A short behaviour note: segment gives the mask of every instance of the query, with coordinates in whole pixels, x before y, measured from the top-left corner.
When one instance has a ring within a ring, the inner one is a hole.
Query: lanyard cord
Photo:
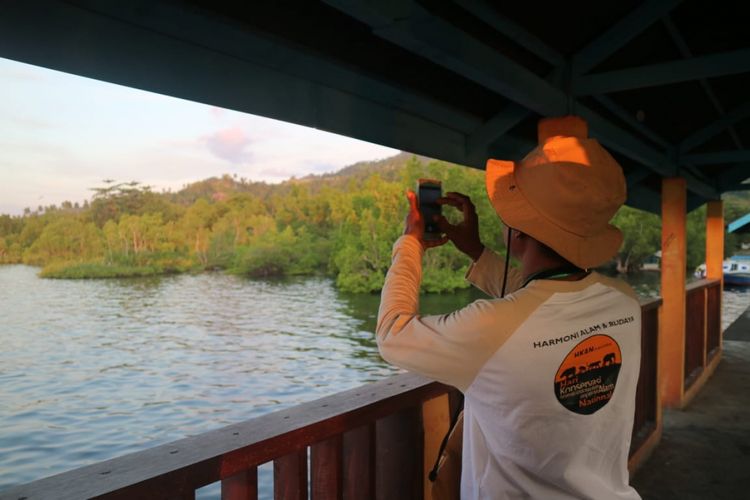
[[[460,414],[463,409],[463,405],[461,404],[457,406],[448,431],[442,441],[433,467],[428,476],[430,481],[434,482],[437,478],[438,468],[446,446],[450,436],[457,423]],[[507,281],[507,276],[509,267],[511,239],[511,235],[512,229],[508,228],[508,232],[506,244],[506,250],[504,270],[501,292],[501,299],[505,296]]]
[[[508,228],[508,231],[506,245],[506,254],[505,259],[503,279],[500,298],[504,298],[506,290],[507,278],[508,271],[509,267],[509,263],[511,251],[510,252],[511,241],[511,237],[512,229]]]
[[[586,272],[586,271],[573,265],[569,265],[556,268],[540,271],[531,275],[526,279],[521,288],[527,286],[531,281],[539,279],[553,279],[567,277]]]
[[[523,284],[521,288],[525,287],[532,281],[538,279],[552,279],[572,276],[586,271],[573,265],[569,265],[556,268],[540,271],[529,276]],[[464,406],[459,404],[452,419],[449,430],[444,437],[442,441],[433,467],[428,476],[429,480],[434,483],[437,478],[438,468],[449,438],[457,423],[459,416]],[[506,252],[503,279],[501,291],[501,299],[505,296],[510,257],[511,237],[512,230],[509,227],[506,245]]]

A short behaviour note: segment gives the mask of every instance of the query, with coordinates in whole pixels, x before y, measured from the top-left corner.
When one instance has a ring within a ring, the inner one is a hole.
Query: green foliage
[[[661,243],[661,222],[659,216],[623,205],[617,212],[611,223],[620,229],[623,234],[623,243],[617,255],[617,266],[619,271],[624,272],[637,269],[644,260],[660,249]]]
[[[369,294],[380,290],[391,261],[392,245],[402,232],[407,206],[405,190],[415,188],[419,177],[442,179],[444,190],[469,194],[478,209],[482,242],[501,253],[503,228],[487,198],[483,172],[404,154],[377,162],[359,163],[335,174],[291,180],[274,186],[229,176],[208,179],[191,185],[178,192],[156,193],[136,182],[126,183],[107,181],[103,187],[95,188],[92,200],[81,205],[69,203],[26,211],[22,217],[0,216],[0,263],[26,263],[43,266],[42,276],[64,278],[96,278],[138,276],[217,269],[252,277],[324,274],[332,275],[341,291]],[[642,261],[660,248],[660,218],[625,206],[616,215],[612,222],[623,230],[624,241],[616,260],[620,270],[637,269]],[[450,244],[425,252],[422,291],[434,293],[449,292],[469,286],[464,277],[469,261]],[[705,212],[702,208],[687,216],[688,263],[692,268],[704,260]],[[727,222],[750,211],[750,199],[728,197],[725,210]],[[748,236],[727,236],[727,253],[731,255]],[[445,216],[456,223],[462,216],[451,207],[444,207]]]
[[[699,265],[705,262],[706,232],[706,209],[705,205],[687,214],[686,224],[687,254],[686,258],[687,266],[691,272],[696,269]]]
[[[40,234],[23,254],[23,259],[25,263],[37,265],[50,262],[67,261],[80,261],[96,257],[102,253],[102,233],[93,223],[85,223],[76,218],[61,217],[46,225]]]

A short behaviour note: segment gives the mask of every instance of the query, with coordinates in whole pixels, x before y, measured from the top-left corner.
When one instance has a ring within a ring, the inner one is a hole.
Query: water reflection
[[[217,273],[117,280],[66,281],[37,279],[36,269],[24,266],[0,266],[0,387],[2,391],[0,419],[0,489],[226,425],[372,381],[397,372],[379,357],[373,335],[380,295],[341,294],[329,279],[317,278],[255,281]],[[485,295],[469,288],[454,294],[421,296],[420,309],[423,314],[449,313]],[[724,298],[724,325],[744,311],[750,301],[748,291],[726,291]],[[632,284],[645,296],[658,291],[658,273],[634,276]],[[260,473],[268,480],[269,471]]]

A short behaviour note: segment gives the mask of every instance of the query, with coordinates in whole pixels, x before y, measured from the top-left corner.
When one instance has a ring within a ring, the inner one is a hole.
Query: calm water
[[[0,490],[59,472],[192,435],[366,383],[397,373],[378,356],[373,333],[379,297],[340,294],[329,279],[255,281],[219,274],[123,280],[43,280],[36,277],[37,268],[0,265]],[[480,296],[468,291],[457,294],[422,297],[423,313],[448,312]],[[725,327],[750,304],[750,292],[730,291],[725,294]],[[640,276],[636,284],[641,294],[653,294],[658,274]],[[205,489],[200,496],[211,497],[218,493],[216,487]],[[269,468],[261,470],[261,483],[269,479]],[[263,486],[261,496],[270,496],[269,486]]]
[[[0,265],[0,490],[59,472],[195,434],[370,382],[397,373],[379,357],[373,334],[379,297],[340,294],[329,279],[254,281],[221,274],[184,275],[160,278],[117,280],[46,280],[36,277],[36,267]],[[429,296],[422,301],[426,312],[447,312],[474,299],[478,295],[467,292],[455,295]]]

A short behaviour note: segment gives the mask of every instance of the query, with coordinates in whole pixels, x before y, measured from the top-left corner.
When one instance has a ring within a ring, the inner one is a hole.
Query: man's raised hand
[[[416,194],[411,189],[406,192],[409,203],[409,209],[405,221],[404,235],[411,235],[417,238],[425,249],[442,245],[448,241],[448,237],[443,237],[437,240],[424,241],[424,233],[425,223],[419,208]]]
[[[449,192],[437,200],[437,204],[453,206],[463,213],[463,221],[456,225],[451,225],[443,215],[436,216],[436,221],[441,231],[445,233],[448,237],[460,251],[469,256],[474,261],[478,260],[484,250],[484,246],[481,242],[479,234],[478,219],[475,207],[470,198],[463,194],[455,192]]]

